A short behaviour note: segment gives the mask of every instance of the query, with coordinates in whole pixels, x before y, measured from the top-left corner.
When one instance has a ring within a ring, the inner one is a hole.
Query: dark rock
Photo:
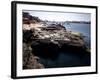
[[[28,14],[30,13],[24,12],[23,13],[23,18],[29,18],[30,15]]]
[[[23,44],[23,69],[35,69],[44,68],[44,66],[40,63],[39,62],[39,57],[34,56],[34,54],[32,54],[32,49],[28,44],[24,43]]]
[[[27,42],[26,43],[31,41],[32,39],[32,35],[33,37],[32,33],[34,33],[30,30],[23,30],[23,42]]]
[[[79,53],[84,53],[85,49],[85,47],[81,46],[83,47],[79,46],[77,46],[65,44],[63,46],[62,44],[61,51],[66,52]]]
[[[37,17],[33,16],[26,12],[23,12],[23,24],[27,24],[36,23],[42,21]]]
[[[33,41],[31,46],[32,48],[33,53],[37,56],[40,56],[46,58],[53,58],[58,55],[59,50],[59,46],[58,45],[53,43],[49,40],[42,39],[44,40],[40,39],[42,40]]]

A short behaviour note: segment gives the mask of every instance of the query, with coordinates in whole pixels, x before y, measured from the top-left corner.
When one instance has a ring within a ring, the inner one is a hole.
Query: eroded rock
[[[25,43],[23,43],[23,69],[37,69],[44,68],[44,66],[40,63],[39,62],[39,57],[33,55],[35,54],[32,54],[32,48],[28,45]]]

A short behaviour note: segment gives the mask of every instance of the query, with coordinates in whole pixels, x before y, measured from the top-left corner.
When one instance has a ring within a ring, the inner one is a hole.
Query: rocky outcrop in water
[[[54,30],[52,26],[52,29],[47,27],[45,28],[46,27],[41,28],[43,27],[39,27],[35,29],[36,28],[34,28],[30,30],[25,30],[23,31],[24,33],[23,37],[24,35],[24,41],[28,42],[26,41],[32,41],[36,40],[41,42],[43,39],[45,43],[47,41],[52,43],[55,44],[59,45],[60,48],[63,44],[65,44],[75,46],[84,47],[84,43],[85,45],[83,37],[80,33],[76,33],[69,31],[68,31],[64,29],[58,29],[54,28]]]
[[[30,30],[24,30],[23,32],[24,42],[32,44],[31,45],[32,51],[35,55],[44,57],[45,58],[54,58],[52,57],[57,56],[57,54],[61,51],[72,51],[77,53],[81,53],[80,52],[85,50],[85,43],[83,38],[81,34],[79,33],[75,33],[67,30],[63,28],[61,29],[62,28],[57,29],[59,28],[56,29],[56,27],[37,27],[39,28],[34,28]]]
[[[86,48],[85,49],[85,44],[83,36],[81,33],[69,31],[63,26],[60,24],[47,23],[44,21],[42,21],[37,17],[32,16],[27,13],[24,13],[23,16],[23,44],[24,42],[23,47],[24,47],[23,50],[24,51],[23,54],[23,67],[26,68],[30,69],[33,68],[33,69],[36,68],[44,68],[44,67],[39,61],[39,57],[35,57],[38,56],[40,56],[46,58],[50,58],[54,59],[55,57],[56,56],[57,56],[60,51],[69,51],[77,53],[81,53],[80,52],[84,53]]]

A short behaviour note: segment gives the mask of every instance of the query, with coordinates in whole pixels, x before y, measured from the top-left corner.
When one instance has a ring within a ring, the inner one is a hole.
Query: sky
[[[63,12],[53,12],[39,11],[35,11],[29,10],[31,11],[27,10],[22,11],[24,12],[28,12],[30,15],[39,17],[41,20],[55,21],[90,21],[91,19],[91,14],[87,13],[77,13]]]

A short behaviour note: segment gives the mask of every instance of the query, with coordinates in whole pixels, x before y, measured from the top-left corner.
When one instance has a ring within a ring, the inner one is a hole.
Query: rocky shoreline
[[[39,62],[39,57],[37,56],[40,56],[46,58],[53,58],[61,51],[69,51],[77,53],[83,52],[81,53],[89,53],[86,50],[86,48],[84,38],[82,34],[77,32],[68,31],[65,27],[60,24],[51,24],[53,23],[48,24],[45,22],[39,19],[38,17],[32,16],[27,13],[23,13],[23,69],[32,69],[45,68],[45,66]]]

